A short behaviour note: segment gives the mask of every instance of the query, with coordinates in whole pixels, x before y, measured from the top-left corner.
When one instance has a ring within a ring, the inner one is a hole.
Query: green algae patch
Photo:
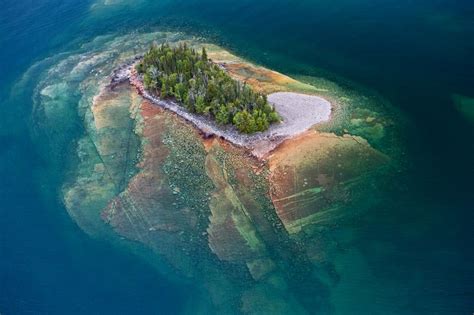
[[[453,94],[453,96],[452,96],[455,106],[455,107],[466,119],[472,123],[474,123],[474,98],[465,96],[458,94]]]
[[[75,174],[75,179],[65,184],[62,190],[63,198],[66,208],[71,216],[82,229],[91,235],[100,235],[104,229],[104,224],[100,217],[101,210],[108,204],[109,200],[115,196],[116,191],[116,187],[111,179],[107,174],[105,165],[97,154],[94,144],[88,138],[83,138],[78,141],[77,151],[79,158],[78,168]]]
[[[263,255],[265,254],[265,246],[262,241],[257,235],[257,231],[251,221],[249,214],[249,210],[239,197],[233,187],[229,182],[228,170],[232,171],[232,165],[229,159],[222,155],[226,154],[223,150],[218,148],[218,144],[214,143],[213,148],[209,153],[206,162],[206,168],[208,175],[213,181],[216,188],[213,194],[210,205],[213,214],[211,218],[211,224],[208,229],[210,237],[215,235],[215,229],[221,230],[217,224],[227,224],[231,222],[238,233],[238,237],[247,245],[241,249],[244,251],[230,256],[235,258],[242,254],[242,258]],[[214,238],[210,238],[210,243],[219,255],[222,245],[227,246],[225,252],[231,252],[239,247],[235,247],[231,244],[217,244],[213,242]],[[219,163],[218,159],[213,155],[220,155],[222,164]]]
[[[132,94],[129,87],[124,86],[113,92],[106,92],[93,103],[84,116],[89,121],[86,127],[87,131],[86,135],[78,140],[77,153],[79,160],[77,166],[71,171],[74,176],[63,188],[64,199],[67,209],[80,225],[92,235],[99,231],[103,230],[103,222],[100,217],[101,211],[115,195],[121,191],[135,172],[135,164],[138,156],[139,140],[134,131],[134,120],[137,103],[141,101],[136,95]],[[92,224],[94,228],[86,227]]]

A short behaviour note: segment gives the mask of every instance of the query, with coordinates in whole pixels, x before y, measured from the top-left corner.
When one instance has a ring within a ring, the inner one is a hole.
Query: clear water
[[[360,89],[365,86],[381,94],[409,120],[404,141],[407,170],[387,191],[386,202],[348,230],[336,231],[336,236],[348,249],[333,260],[341,280],[338,286],[325,297],[343,314],[466,314],[474,310],[474,263],[472,251],[474,150],[474,127],[455,107],[451,97],[455,93],[474,98],[474,6],[472,1],[325,1],[238,1],[113,1],[108,5],[86,1],[66,1],[52,0],[37,2],[4,0],[0,17],[0,214],[0,313],[11,314],[37,313],[124,313],[179,313],[191,293],[191,288],[174,282],[141,259],[102,240],[90,238],[75,225],[60,202],[57,190],[64,176],[44,158],[43,146],[31,137],[32,93],[47,62],[30,71],[30,80],[20,81],[24,72],[37,61],[78,47],[99,35],[158,29],[182,30],[220,44],[249,59],[285,73],[327,77],[341,84]]]

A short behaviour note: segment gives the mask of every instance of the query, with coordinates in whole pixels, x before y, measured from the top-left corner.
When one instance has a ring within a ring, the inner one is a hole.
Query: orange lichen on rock
[[[227,64],[223,64],[223,66],[233,78],[248,84],[258,92],[268,94],[279,91],[286,91],[290,90],[289,85],[293,84],[297,84],[297,81],[285,75],[262,67],[258,67],[247,63],[231,63]]]
[[[281,91],[306,92],[312,94],[318,94],[316,89],[312,86],[301,82],[281,73],[259,66],[255,65],[240,58],[223,49],[213,45],[205,45],[208,50],[208,55],[210,59],[225,69],[232,78],[248,84],[259,93],[268,94]]]

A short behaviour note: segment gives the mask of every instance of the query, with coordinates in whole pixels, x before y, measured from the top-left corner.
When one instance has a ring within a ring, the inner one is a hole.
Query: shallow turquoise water
[[[286,73],[302,75],[323,75],[350,87],[366,86],[385,97],[408,118],[404,142],[407,168],[386,192],[386,201],[370,211],[365,219],[344,230],[335,230],[333,236],[348,248],[334,261],[341,280],[337,288],[324,297],[342,314],[434,314],[457,314],[473,312],[474,272],[472,249],[474,150],[474,127],[454,108],[452,93],[473,97],[474,43],[474,6],[470,1],[385,1],[376,3],[372,1],[302,1],[297,4],[288,2],[212,1],[118,1],[113,5],[94,4],[89,1],[45,1],[37,4],[8,0],[0,16],[1,71],[0,184],[0,310],[1,314],[47,313],[176,313],[191,294],[191,288],[176,284],[136,257],[105,242],[89,238],[72,222],[58,199],[57,190],[63,178],[61,167],[44,160],[43,144],[31,140],[31,97],[40,72],[47,67],[47,62],[32,72],[31,79],[15,89],[10,99],[11,87],[34,62],[74,49],[98,35],[153,29],[176,29],[207,38],[259,63]],[[81,134],[81,128],[71,128],[71,132]]]

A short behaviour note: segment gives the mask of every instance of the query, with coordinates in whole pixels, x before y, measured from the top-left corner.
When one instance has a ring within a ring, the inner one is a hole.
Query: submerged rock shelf
[[[337,284],[339,274],[334,268],[333,253],[338,250],[328,231],[342,222],[360,215],[377,200],[377,188],[387,177],[391,158],[371,146],[371,140],[350,132],[352,120],[361,128],[376,124],[386,127],[383,115],[363,109],[339,121],[340,108],[336,94],[320,94],[332,102],[316,96],[318,88],[276,72],[250,64],[215,46],[207,45],[210,58],[226,69],[233,78],[244,80],[274,103],[284,120],[266,132],[250,135],[240,134],[235,129],[222,127],[204,117],[191,114],[173,100],[162,100],[147,93],[133,68],[137,51],[144,51],[154,40],[178,43],[183,38],[172,33],[120,37],[99,45],[98,52],[73,55],[53,66],[38,87],[35,99],[35,120],[59,158],[64,159],[64,150],[58,149],[73,122],[86,127],[70,156],[65,156],[69,166],[61,191],[61,197],[71,217],[89,234],[123,244],[133,251],[144,246],[152,250],[153,265],[167,270],[166,275],[191,279],[206,299],[199,298],[205,313],[284,314],[305,314],[315,311],[325,313],[333,306],[314,297]],[[321,129],[325,122],[331,124],[335,121],[348,131],[343,135]],[[79,90],[79,103],[63,97]],[[78,65],[88,65],[79,78],[77,73]]]

